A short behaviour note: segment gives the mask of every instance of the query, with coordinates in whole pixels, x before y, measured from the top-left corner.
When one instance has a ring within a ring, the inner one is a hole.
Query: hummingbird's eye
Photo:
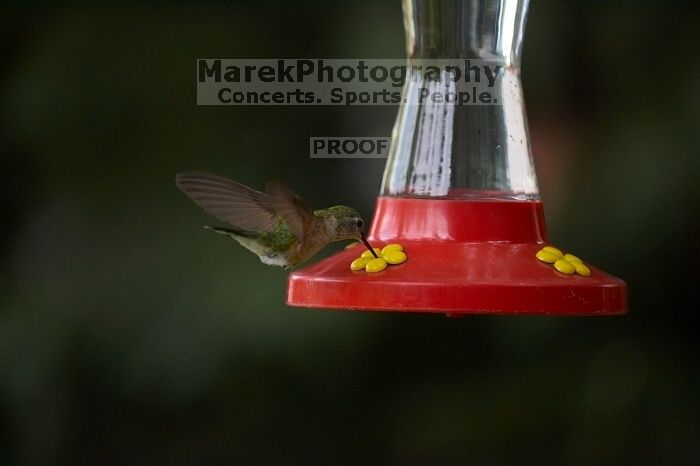
[[[362,227],[363,229],[363,220],[359,219],[358,219],[356,223],[357,227],[361,229]]]

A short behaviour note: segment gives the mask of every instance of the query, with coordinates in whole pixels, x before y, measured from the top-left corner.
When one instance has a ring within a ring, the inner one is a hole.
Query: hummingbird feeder
[[[443,313],[452,316],[474,313],[499,314],[601,315],[627,312],[627,288],[625,282],[591,266],[584,266],[585,274],[571,271],[583,264],[576,256],[551,257],[541,252],[549,243],[529,142],[520,80],[519,61],[528,0],[403,0],[409,71],[403,97],[415,95],[421,88],[458,91],[472,86],[460,81],[430,83],[410,66],[423,60],[460,59],[497,61],[501,75],[492,90],[499,105],[458,105],[436,101],[402,104],[393,130],[391,150],[368,239],[375,247],[397,242],[404,246],[409,260],[377,273],[354,272],[348,267],[360,248],[349,249],[295,272],[289,276],[287,304],[294,306],[337,309]]]

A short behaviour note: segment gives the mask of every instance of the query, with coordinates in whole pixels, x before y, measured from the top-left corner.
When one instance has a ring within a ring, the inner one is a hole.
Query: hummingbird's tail
[[[285,267],[289,265],[285,255],[273,250],[259,239],[261,233],[251,231],[233,228],[227,228],[211,226],[205,226],[206,229],[211,230],[222,235],[227,236],[234,239],[241,245],[258,256],[261,260],[265,264]]]
[[[233,238],[238,240],[239,237],[250,238],[257,237],[258,233],[240,229],[219,227],[215,226],[205,225],[204,228],[208,230],[211,230],[219,234]]]

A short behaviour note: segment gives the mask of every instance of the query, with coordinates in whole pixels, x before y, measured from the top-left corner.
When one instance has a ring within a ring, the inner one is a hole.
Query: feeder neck
[[[518,67],[528,4],[527,0],[404,0],[403,7],[407,54],[409,61],[416,59],[454,59],[461,58],[484,59],[498,59],[507,67]]]

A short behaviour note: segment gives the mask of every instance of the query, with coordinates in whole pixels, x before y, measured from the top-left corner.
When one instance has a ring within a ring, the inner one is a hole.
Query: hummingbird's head
[[[335,218],[336,222],[335,241],[341,240],[352,239],[362,242],[372,253],[376,258],[376,255],[371,246],[365,237],[364,232],[365,225],[364,221],[357,211],[350,207],[349,206],[333,206],[328,209],[331,215]]]
[[[357,211],[350,207],[346,206],[334,206],[328,209],[337,221],[336,234],[336,240],[355,239],[361,242],[364,237],[364,221]]]

